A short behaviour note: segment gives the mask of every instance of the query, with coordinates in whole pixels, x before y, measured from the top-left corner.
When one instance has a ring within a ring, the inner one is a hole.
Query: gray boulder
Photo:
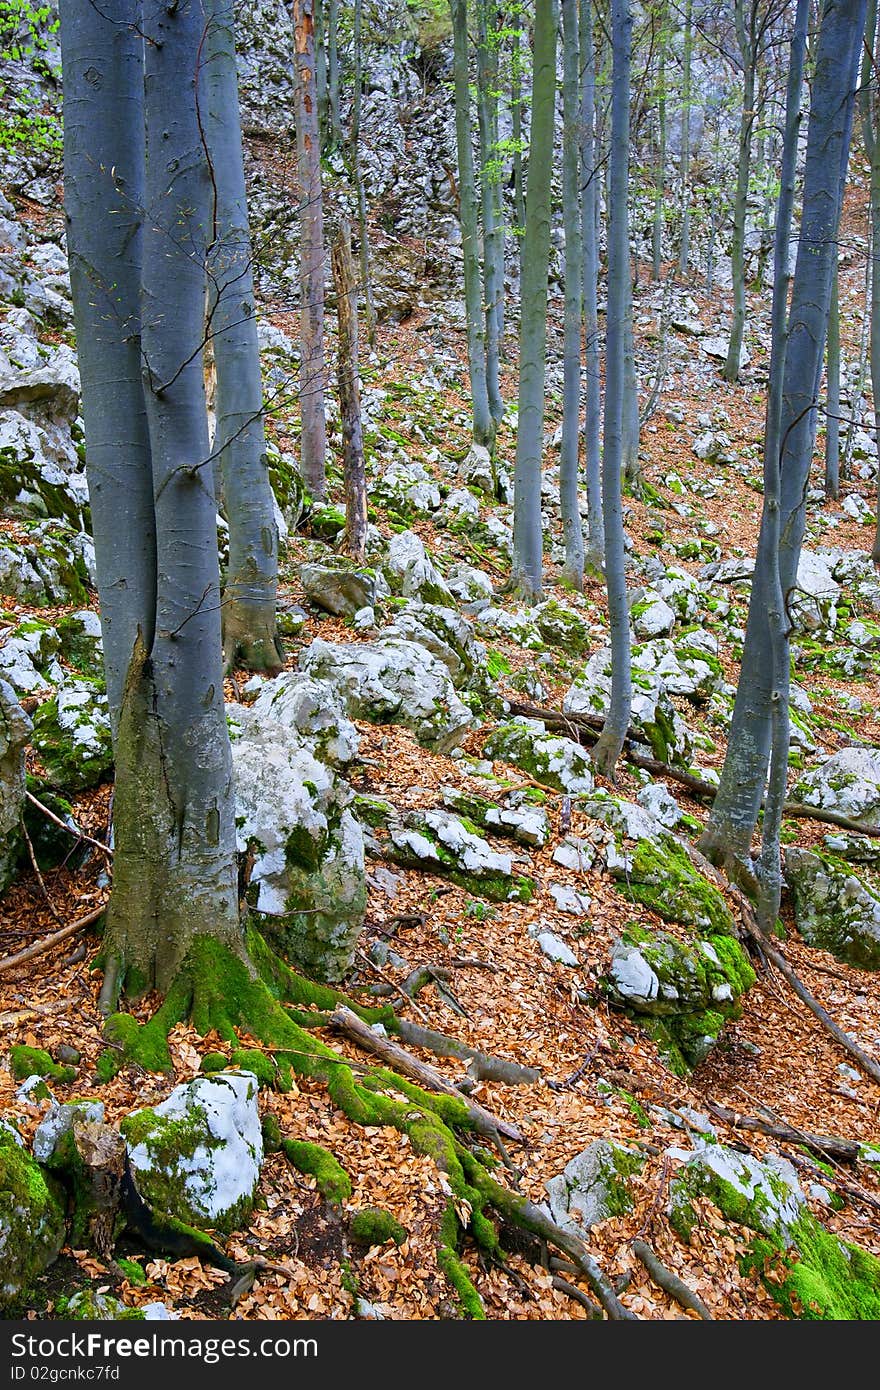
[[[809,944],[828,951],[844,962],[868,970],[880,970],[880,896],[856,875],[849,864],[832,856],[792,848],[785,853],[785,878],[793,894],[796,925],[803,939]]]
[[[627,1181],[642,1170],[644,1159],[626,1149],[599,1138],[569,1161],[562,1173],[552,1177],[545,1183],[551,1215],[555,1223],[571,1234],[583,1238],[592,1227],[612,1216],[624,1214],[633,1208],[633,1199]]]
[[[373,606],[377,597],[377,582],[376,573],[342,557],[333,557],[323,561],[307,563],[300,567],[299,576],[307,597],[320,608],[334,615],[351,617],[361,609]]]
[[[7,681],[0,678],[0,895],[4,892],[12,878],[21,846],[20,825],[25,793],[25,752],[32,730],[31,720],[19,704],[14,691]]]

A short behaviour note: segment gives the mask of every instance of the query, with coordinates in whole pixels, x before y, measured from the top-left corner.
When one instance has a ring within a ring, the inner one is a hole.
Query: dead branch
[[[61,919],[54,905],[39,867],[33,845],[26,826],[23,814],[20,819],[20,828],[25,841],[32,868],[49,911],[53,919],[60,925]]]
[[[661,1262],[653,1250],[644,1240],[637,1239],[632,1242],[633,1252],[645,1266],[654,1282],[674,1299],[683,1308],[697,1313],[702,1320],[714,1320],[713,1316],[699,1297],[676,1275]]]
[[[498,1134],[520,1144],[525,1144],[525,1139],[517,1127],[493,1115],[477,1103],[464,1097],[450,1081],[434,1068],[414,1057],[388,1038],[379,1034],[344,1005],[338,1005],[328,1020],[353,1042],[378,1056],[391,1067],[430,1090],[457,1097],[467,1108],[470,1120],[476,1130],[491,1140]]]
[[[102,905],[88,914],[49,936],[10,956],[0,959],[0,973],[4,972],[39,956],[49,950],[55,945],[97,921],[105,913],[106,905]]]
[[[580,1289],[558,1275],[553,1275],[552,1280],[552,1287],[565,1293],[584,1308],[591,1319],[599,1319],[603,1316],[601,1308],[596,1304]]]
[[[113,856],[113,851],[109,846],[78,828],[72,827],[48,808],[29,791],[25,791],[25,795],[27,800],[55,825],[77,840],[87,843],[98,849],[110,860]]]
[[[534,1084],[542,1078],[540,1070],[489,1055],[456,1039],[405,1020],[400,1020],[399,1035],[409,1044],[422,1047],[438,1056],[454,1057],[467,1062],[468,1069],[476,1080],[498,1081],[507,1084]]]
[[[798,1129],[785,1123],[772,1123],[755,1116],[743,1115],[715,1101],[707,1101],[707,1107],[713,1115],[735,1129],[755,1131],[789,1143],[802,1144],[822,1156],[841,1162],[854,1163],[858,1160],[860,1148],[859,1143],[835,1137],[816,1134]]]
[[[380,978],[406,1003],[411,1004],[422,1019],[427,1022],[427,1015],[412,995],[409,994],[389,976],[364,952],[360,948],[356,948],[356,955]]]

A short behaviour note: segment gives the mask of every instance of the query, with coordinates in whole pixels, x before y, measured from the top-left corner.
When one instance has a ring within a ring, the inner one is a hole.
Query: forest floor
[[[712,1115],[720,1138],[758,1156],[792,1147],[717,1119],[712,1104],[804,1130],[875,1143],[880,1139],[880,1087],[841,1069],[849,1060],[772,967],[764,967],[714,1052],[683,1080],[665,1067],[654,1044],[604,999],[600,986],[613,940],[632,917],[660,921],[626,900],[606,874],[553,864],[563,807],[548,801],[552,829],[545,848],[532,851],[530,872],[541,887],[531,902],[484,905],[462,890],[423,872],[394,868],[394,882],[372,871],[362,949],[388,941],[407,964],[380,970],[398,986],[418,964],[449,968],[457,1008],[433,986],[419,993],[417,1004],[390,999],[399,1012],[492,1053],[539,1068],[542,1079],[529,1087],[479,1082],[473,1096],[522,1131],[527,1143],[511,1151],[520,1191],[540,1203],[546,1181],[595,1138],[609,1138],[644,1156],[632,1210],[592,1229],[588,1243],[608,1275],[622,1282],[625,1307],[645,1319],[680,1319],[682,1308],[652,1280],[632,1249],[643,1238],[721,1320],[768,1320],[783,1316],[767,1287],[774,1271],[742,1272],[752,1232],[730,1223],[706,1201],[690,1244],[682,1243],[665,1218],[673,1146],[685,1141],[691,1111]],[[337,1211],[278,1153],[265,1160],[257,1209],[249,1227],[226,1242],[236,1259],[263,1255],[287,1271],[262,1274],[231,1311],[220,1294],[227,1276],[192,1259],[169,1261],[130,1247],[126,1253],[143,1267],[144,1283],[113,1284],[112,1273],[88,1252],[68,1249],[39,1282],[28,1316],[51,1317],[59,1292],[113,1286],[128,1305],[161,1299],[182,1318],[336,1319],[352,1316],[356,1291],[389,1320],[460,1317],[453,1291],[437,1264],[436,1232],[447,1198],[443,1175],[394,1128],[358,1128],[336,1110],[321,1082],[300,1079],[289,1094],[259,1093],[287,1136],[319,1142],[333,1152],[352,1178],[352,1197]],[[627,496],[628,530],[636,555],[649,554],[654,515],[665,504],[663,558],[707,521],[724,555],[755,552],[761,491],[730,469],[717,489],[718,466],[697,461],[690,448],[700,414],[724,407],[730,441],[740,455],[760,444],[764,407],[763,360],[757,349],[749,380],[730,387],[680,334],[674,340],[669,379],[642,440],[644,479],[657,491],[650,502]],[[51,1083],[56,1099],[100,1098],[111,1123],[198,1073],[201,1055],[226,1046],[183,1025],[171,1033],[173,1076],[124,1067],[110,1083],[98,1083],[94,1065],[103,1048],[94,963],[101,940],[85,931],[22,967],[0,974],[0,1014],[5,1044],[75,1045],[83,1054],[75,1083]],[[0,904],[0,952],[8,955],[92,910],[107,894],[102,859],[97,852],[84,863],[21,876]],[[437,805],[439,787],[468,785],[460,760],[426,752],[406,730],[359,723],[361,758],[352,783],[401,807]],[[585,1309],[513,1245],[505,1264],[489,1264],[465,1241],[463,1256],[490,1319],[582,1319]],[[874,978],[803,944],[792,928],[783,946],[790,963],[830,1014],[871,1054],[880,1058],[880,996]],[[876,670],[840,681],[805,670],[797,678],[811,696],[827,753],[858,739],[880,746]],[[405,385],[421,376],[439,348],[465,362],[462,336],[432,327],[422,310],[401,326],[381,328],[376,357],[364,371],[370,385]],[[459,458],[468,446],[464,369],[458,387],[431,405],[431,421],[417,415],[418,386],[393,424],[417,459],[441,478],[436,453]],[[824,1183],[845,1198],[839,1210],[815,1206],[828,1229],[880,1255],[880,1173],[834,1164]],[[854,491],[875,507],[874,483],[846,480],[840,500],[812,513],[813,542],[865,551],[873,538],[840,505]],[[506,578],[504,558],[425,518],[411,523],[441,565],[460,558]],[[349,1234],[351,1213],[368,1206],[390,1209],[408,1232],[404,1243],[360,1248]],[[47,1105],[16,1099],[16,1083],[0,1061],[0,1111],[31,1136]],[[290,668],[314,636],[356,642],[357,632],[307,606],[308,621],[286,656]],[[107,835],[110,789],[106,785],[75,800],[77,822],[99,840]],[[540,952],[528,929],[535,920],[567,941],[579,960],[576,969],[553,963]],[[587,927],[557,909],[545,886],[550,879],[590,895]],[[679,497],[665,482],[671,473],[708,485],[709,496],[686,493],[696,513],[681,517],[669,508]],[[559,709],[572,669],[564,662],[541,670],[546,705]],[[359,955],[359,969],[345,984],[353,998],[374,1004],[378,970]],[[286,597],[303,603],[296,576],[305,548],[296,533],[288,541],[284,563]],[[534,664],[534,656],[501,636],[493,644],[508,662],[511,677]],[[812,846],[824,828],[803,820],[785,822],[788,841]],[[692,291],[704,322],[724,321],[725,299]],[[588,621],[604,622],[602,585],[590,582],[581,611]],[[645,351],[654,315],[644,284],[637,305],[637,333]],[[866,712],[848,727],[836,695],[860,695]],[[844,303],[859,300],[861,265],[842,273]],[[704,822],[707,807],[670,782],[684,811]],[[493,723],[487,719],[465,741],[465,753],[478,756]],[[721,766],[724,733],[713,727],[714,750],[700,755],[703,767]],[[844,353],[854,358],[859,325],[853,315],[844,323]],[[623,764],[614,790],[632,796],[640,783]],[[282,446],[295,435],[295,420],[281,418],[272,427]],[[323,1039],[343,1056],[359,1056],[349,1043],[327,1032]],[[548,563],[546,593],[570,601]],[[513,435],[504,427],[499,452],[513,464]],[[463,1067],[425,1056],[455,1081]],[[567,833],[576,836],[583,824],[575,801]],[[725,675],[736,681],[736,657],[724,650]],[[273,321],[295,337],[293,316],[277,314]],[[859,204],[850,210],[853,232],[864,235]],[[697,574],[705,559],[676,561]],[[515,398],[515,380],[507,373],[506,398]],[[553,398],[547,428],[559,419]]]

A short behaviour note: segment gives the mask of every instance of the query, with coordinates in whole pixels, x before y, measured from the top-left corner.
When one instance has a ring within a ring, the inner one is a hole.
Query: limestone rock
[[[10,684],[0,677],[0,895],[4,892],[12,878],[21,847],[20,824],[25,798],[25,752],[32,730],[31,720],[20,705]]]
[[[138,1191],[158,1212],[168,1214],[191,1225],[228,1232],[244,1226],[252,1209],[263,1159],[263,1144],[257,1100],[257,1079],[251,1072],[216,1072],[177,1086],[166,1100],[153,1108],[138,1110],[123,1119],[120,1128],[128,1146],[129,1161]]]
[[[830,756],[818,767],[804,773],[792,790],[791,799],[826,809],[836,811],[866,826],[880,828],[880,750],[869,748],[847,747]]]
[[[54,696],[39,706],[34,715],[33,742],[46,769],[46,782],[56,790],[68,792],[82,790],[96,785],[108,775],[112,768],[113,760],[109,713],[106,694],[97,682],[84,679],[72,679],[59,686]]]
[[[6,1130],[0,1130],[0,1310],[14,1310],[39,1275],[59,1255],[66,1233],[63,1204],[59,1188]]]
[[[849,865],[832,857],[790,847],[785,853],[785,878],[794,896],[795,919],[798,930],[807,943],[830,952],[840,960],[863,969],[880,970],[880,897],[854,873]]]
[[[507,762],[521,768],[540,781],[569,794],[591,793],[594,783],[589,755],[581,745],[568,738],[557,737],[548,733],[541,721],[518,717],[498,727],[489,738],[484,749],[486,757]]]
[[[377,597],[376,573],[341,557],[332,557],[325,561],[306,563],[300,567],[299,576],[307,597],[321,609],[338,616],[352,616],[361,609],[374,604]]]
[[[545,1185],[549,1200],[550,1213],[555,1223],[571,1234],[583,1238],[593,1226],[615,1215],[623,1214],[633,1207],[633,1199],[627,1187],[627,1180],[642,1169],[643,1161],[638,1155],[603,1139],[598,1139],[569,1161],[562,1173],[550,1178]]]

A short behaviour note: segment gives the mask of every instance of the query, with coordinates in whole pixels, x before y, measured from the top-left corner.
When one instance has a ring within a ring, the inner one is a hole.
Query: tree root
[[[484,1317],[479,1295],[456,1248],[464,1229],[490,1258],[498,1254],[498,1235],[489,1210],[562,1250],[575,1264],[610,1319],[633,1319],[583,1242],[559,1228],[535,1204],[499,1183],[486,1166],[489,1161],[471,1152],[454,1131],[479,1131],[474,1107],[453,1088],[431,1094],[397,1072],[381,1066],[371,1067],[357,1080],[351,1064],[309,1032],[339,1014],[350,1026],[353,1020],[374,1040],[379,1036],[363,1023],[382,1020],[395,1024],[390,1010],[349,1010],[334,990],[304,980],[279,961],[255,932],[247,940],[253,958],[260,960],[261,978],[246,959],[221,942],[203,936],[195,939],[159,1010],[143,1025],[130,1015],[118,1014],[107,1020],[105,1030],[119,1050],[110,1054],[114,1071],[125,1059],[157,1071],[171,1069],[166,1035],[175,1024],[188,1018],[203,1035],[215,1028],[222,1039],[238,1047],[240,1034],[253,1036],[274,1053],[277,1065],[323,1082],[333,1103],[356,1125],[390,1126],[407,1135],[415,1151],[431,1158],[447,1177],[452,1193],[438,1236],[438,1260],[469,1317]],[[521,1141],[520,1132],[490,1116],[492,1123]],[[293,994],[293,1008],[280,1000]]]
[[[717,1102],[709,1101],[706,1106],[712,1114],[735,1129],[741,1129],[759,1132],[786,1142],[803,1145],[822,1157],[840,1162],[857,1163],[861,1146],[856,1142],[830,1136],[820,1135],[801,1130],[784,1123],[773,1123],[754,1116],[742,1115]]]
[[[397,1033],[407,1043],[427,1049],[440,1057],[454,1057],[467,1062],[468,1070],[476,1080],[496,1081],[511,1085],[536,1083],[542,1078],[540,1070],[492,1056],[444,1034],[404,1020],[398,1020]]]
[[[695,1311],[702,1320],[714,1320],[713,1316],[699,1297],[676,1275],[663,1264],[649,1245],[643,1240],[632,1241],[633,1252],[645,1266],[654,1282],[672,1297],[684,1310]]]

